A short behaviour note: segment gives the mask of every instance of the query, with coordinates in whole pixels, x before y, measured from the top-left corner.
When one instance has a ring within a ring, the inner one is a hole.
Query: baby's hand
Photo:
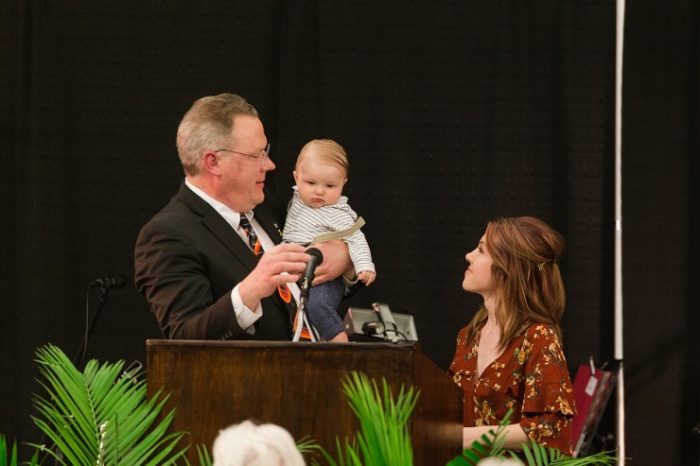
[[[363,282],[366,286],[368,286],[375,280],[376,274],[375,272],[371,271],[363,271],[358,274],[358,279]]]

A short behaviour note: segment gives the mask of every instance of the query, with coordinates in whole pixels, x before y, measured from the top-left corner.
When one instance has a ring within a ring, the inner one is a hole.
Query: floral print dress
[[[539,323],[529,326],[524,334],[516,337],[501,355],[485,368],[480,377],[477,373],[478,348],[481,333],[478,328],[473,341],[467,341],[467,327],[458,333],[456,352],[448,372],[453,379],[464,391],[464,426],[498,425],[511,407],[512,411],[511,423],[519,423],[529,438],[542,445],[559,449],[565,454],[571,455],[571,422],[575,414],[574,395],[566,361],[561,345],[553,327]]]

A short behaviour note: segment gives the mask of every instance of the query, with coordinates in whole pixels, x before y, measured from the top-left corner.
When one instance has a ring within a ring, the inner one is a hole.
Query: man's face
[[[264,201],[263,191],[266,173],[274,169],[275,165],[265,153],[268,142],[262,123],[257,117],[248,115],[239,115],[234,118],[232,138],[223,151],[218,151],[221,171],[220,188],[219,192],[223,202],[233,209],[239,212],[247,212]]]

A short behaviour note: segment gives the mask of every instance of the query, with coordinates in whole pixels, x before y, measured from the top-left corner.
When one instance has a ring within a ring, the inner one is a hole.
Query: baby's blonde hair
[[[347,177],[349,165],[346,152],[342,146],[333,140],[327,139],[315,139],[307,143],[301,150],[296,162],[295,169],[297,169],[301,162],[305,159],[314,156],[316,160],[330,163],[337,166],[342,169]]]

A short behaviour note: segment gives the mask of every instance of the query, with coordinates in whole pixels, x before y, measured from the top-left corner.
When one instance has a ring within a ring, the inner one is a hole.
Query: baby
[[[356,224],[358,217],[347,203],[347,197],[342,196],[342,189],[347,181],[348,165],[346,152],[339,144],[331,140],[324,139],[311,141],[304,146],[299,154],[293,174],[295,180],[294,193],[289,205],[283,236],[285,242],[309,244],[320,235],[351,229],[342,238],[348,245],[350,257],[353,263],[358,279],[368,286],[374,281],[376,274],[369,247],[364,235],[358,228],[362,223]],[[324,340],[335,341],[347,341],[347,335],[343,332],[344,326],[337,311],[344,294],[345,286],[342,277],[312,288],[306,308],[309,319]]]

